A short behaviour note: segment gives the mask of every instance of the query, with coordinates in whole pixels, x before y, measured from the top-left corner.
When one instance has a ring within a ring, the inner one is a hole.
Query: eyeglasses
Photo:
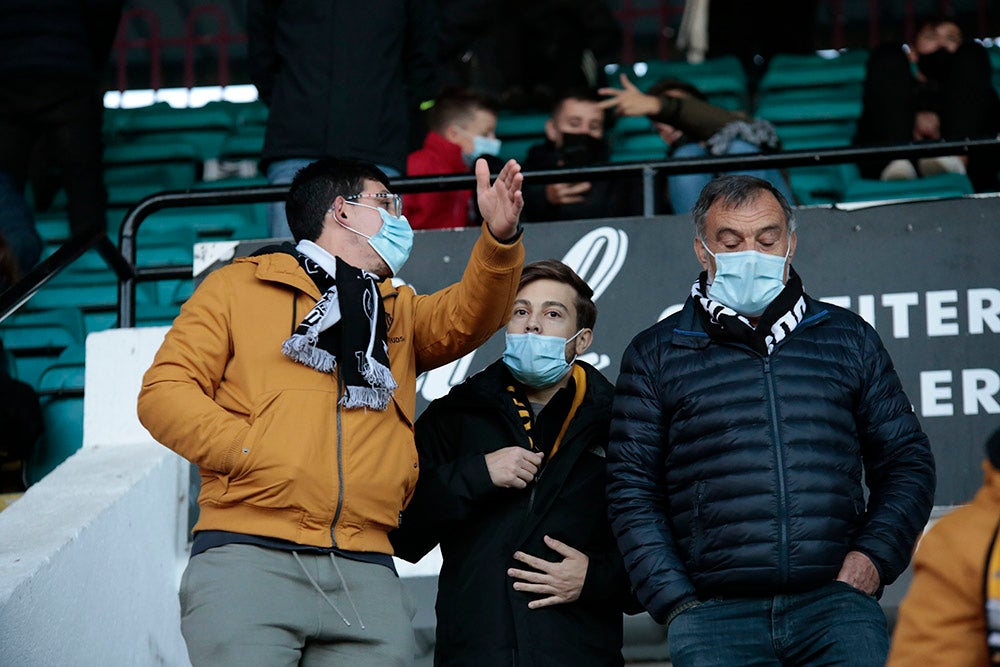
[[[383,192],[385,193],[361,193],[345,197],[345,200],[351,201],[366,198],[375,199],[379,200],[379,206],[383,207],[393,216],[398,217],[402,215],[403,209],[403,204],[401,195],[393,193]]]

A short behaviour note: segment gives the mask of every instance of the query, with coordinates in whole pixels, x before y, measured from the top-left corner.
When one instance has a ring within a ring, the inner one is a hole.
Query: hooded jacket
[[[914,559],[914,576],[907,593],[900,606],[887,667],[950,667],[988,665],[989,661],[986,639],[986,622],[984,592],[984,570],[988,560],[990,544],[1000,521],[1000,472],[984,459],[984,483],[969,505],[959,508],[938,520],[918,545]]]
[[[530,447],[524,424],[506,387],[515,382],[503,362],[499,360],[431,404],[416,423],[422,473],[414,501],[403,517],[401,528],[390,536],[399,556],[415,562],[440,542],[443,561],[438,583],[435,665],[560,665],[573,666],[622,664],[622,614],[630,597],[628,581],[607,520],[605,494],[605,451],[613,387],[596,369],[577,361],[586,373],[586,392],[555,454],[526,489],[497,488],[492,484],[484,455],[511,446]],[[587,576],[578,601],[530,610],[527,605],[539,595],[514,590],[507,569],[528,567],[512,557],[519,550],[554,562],[563,558],[543,543],[545,534],[589,555]]]
[[[200,518],[193,530],[221,530],[288,540],[298,544],[392,554],[387,533],[397,526],[400,513],[410,499],[419,471],[413,436],[417,375],[458,358],[478,347],[507,321],[516,291],[523,257],[522,243],[498,243],[484,226],[461,281],[431,295],[418,295],[408,286],[395,287],[387,280],[380,284],[386,316],[390,367],[398,386],[387,410],[346,409],[339,405],[338,374],[320,372],[283,356],[281,346],[322,295],[294,257],[282,252],[241,258],[209,275],[182,308],[144,377],[138,401],[138,417],[154,438],[198,466],[201,473]]]
[[[663,621],[684,604],[713,597],[756,597],[810,590],[835,580],[848,551],[860,551],[871,559],[884,586],[893,582],[907,565],[913,545],[932,509],[935,479],[932,453],[889,357],[874,329],[852,312],[805,296],[806,308],[802,321],[765,357],[743,344],[707,334],[697,304],[689,297],[682,310],[636,336],[624,353],[616,392],[609,453],[609,514],[638,598],[656,619]],[[870,491],[867,503],[861,477]]]

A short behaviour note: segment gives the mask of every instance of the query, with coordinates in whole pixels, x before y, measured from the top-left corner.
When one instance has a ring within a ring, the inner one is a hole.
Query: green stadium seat
[[[83,435],[83,391],[85,378],[85,349],[81,344],[65,349],[58,359],[42,372],[36,387],[40,394],[40,401],[45,429],[25,468],[26,481],[30,485],[40,480],[81,447]]]
[[[501,111],[498,115],[498,121],[496,134],[503,142],[509,138],[530,137],[536,140],[543,140],[545,123],[550,117],[549,113],[533,112],[519,112]]]
[[[667,146],[658,135],[647,129],[645,133],[628,135],[616,138],[611,148],[611,162],[618,162],[662,160],[667,158]]]
[[[64,305],[40,311],[22,310],[10,316],[0,324],[0,338],[6,351],[10,354],[14,362],[13,376],[36,387],[42,371],[49,365],[67,348],[84,343],[86,332],[84,318],[79,308]]]
[[[777,54],[772,57],[758,87],[758,91],[763,95],[771,91],[806,88],[810,89],[836,87],[846,85],[860,86],[864,80],[868,51],[861,48],[830,58],[816,54]]]
[[[939,198],[960,197],[974,193],[971,182],[965,174],[944,173],[910,180],[886,181],[867,179],[857,179],[847,184],[842,202],[857,202],[907,199]]]

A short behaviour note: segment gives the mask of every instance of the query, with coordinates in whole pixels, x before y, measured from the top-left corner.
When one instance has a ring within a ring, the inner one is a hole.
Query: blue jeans
[[[268,165],[266,176],[270,184],[290,184],[299,170],[312,163],[314,159],[292,158],[272,162]],[[277,202],[269,205],[267,214],[269,234],[271,238],[292,238],[292,234],[287,221],[284,202]],[[390,178],[401,176],[398,170],[382,165],[376,165]]]
[[[687,174],[668,177],[668,195],[674,214],[688,214],[693,208],[702,190],[717,174]],[[785,179],[778,169],[766,169],[732,172],[734,173],[750,175],[766,180],[771,183],[783,194],[790,204],[794,204],[793,195]],[[708,151],[699,143],[693,142],[678,147],[671,157],[685,158],[707,157]],[[744,140],[736,139],[730,143],[728,155],[761,153],[760,148]]]
[[[711,599],[681,613],[669,625],[668,638],[670,658],[674,667],[728,667],[732,666],[831,665],[865,667],[882,666],[886,663],[889,641],[885,617],[878,601],[843,582],[832,582],[824,587],[806,593],[760,598]]]

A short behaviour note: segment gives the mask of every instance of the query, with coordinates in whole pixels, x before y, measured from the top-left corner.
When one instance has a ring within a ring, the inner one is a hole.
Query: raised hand
[[[475,167],[477,183],[477,195],[479,210],[494,237],[500,240],[508,240],[516,234],[519,217],[524,205],[523,195],[521,191],[523,176],[520,165],[512,158],[504,166],[491,187],[489,168],[485,159],[477,159]]]
[[[640,116],[656,114],[660,109],[660,101],[656,96],[648,95],[644,93],[630,81],[625,74],[620,74],[622,89],[606,87],[598,89],[598,94],[610,96],[598,105],[603,109],[614,108],[618,115],[631,116]]]
[[[534,609],[552,605],[572,602],[579,598],[586,578],[589,560],[586,554],[546,535],[544,539],[546,545],[564,557],[561,561],[555,562],[549,561],[521,552],[515,552],[514,558],[523,562],[534,570],[508,569],[507,574],[516,580],[512,587],[516,590],[548,596],[529,602],[528,607]]]

